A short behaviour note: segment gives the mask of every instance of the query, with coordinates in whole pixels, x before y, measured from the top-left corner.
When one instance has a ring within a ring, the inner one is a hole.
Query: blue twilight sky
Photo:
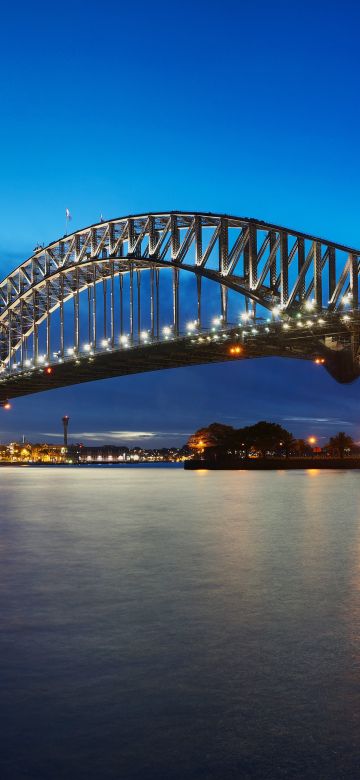
[[[121,1],[18,2],[1,7],[1,48],[0,198],[1,202],[0,255],[1,276],[30,254],[35,242],[49,242],[64,233],[64,207],[70,207],[74,229],[98,220],[132,213],[174,209],[222,212],[258,217],[359,247],[359,62],[360,4],[354,0],[246,2],[240,0],[125,3]],[[11,411],[0,419],[0,440],[5,441],[23,434],[31,438],[52,438],[60,432],[60,416],[69,413],[72,439],[157,444],[182,443],[195,428],[217,419],[237,426],[264,418],[281,422],[297,435],[313,433],[323,437],[343,428],[360,440],[359,382],[341,388],[321,369],[305,362],[269,360],[174,370],[83,385],[16,400]]]

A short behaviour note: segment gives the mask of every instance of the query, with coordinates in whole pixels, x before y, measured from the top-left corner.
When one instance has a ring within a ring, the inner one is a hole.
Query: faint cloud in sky
[[[290,415],[288,416],[283,416],[279,419],[283,422],[306,423],[311,423],[323,425],[337,426],[341,425],[346,426],[350,426],[354,424],[350,421],[344,420],[334,417],[322,417],[308,416]],[[248,418],[232,415],[217,415],[222,420],[236,420],[238,424],[243,424],[247,425],[250,424]],[[278,419],[276,414],[272,415],[267,414],[266,418],[273,421]],[[259,417],[259,419],[263,419],[263,417]]]
[[[142,440],[148,440],[166,437],[171,437],[176,438],[180,437],[184,438],[190,435],[188,432],[174,432],[168,431],[164,432],[156,431],[143,431],[121,430],[104,430],[106,431],[94,432],[89,431],[75,432],[70,431],[71,440],[101,442],[115,441],[122,442],[132,442]],[[40,435],[52,438],[63,438],[63,434],[58,432],[45,432]]]
[[[287,416],[280,418],[284,421],[297,422],[303,422],[322,423],[328,425],[352,425],[352,423],[348,421],[330,417],[318,417],[296,416]]]

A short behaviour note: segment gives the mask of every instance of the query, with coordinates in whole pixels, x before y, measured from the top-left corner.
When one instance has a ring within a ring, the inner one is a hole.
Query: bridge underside
[[[275,328],[273,333],[248,337],[245,344],[243,336],[235,328],[222,333],[216,342],[210,335],[203,335],[190,341],[188,337],[151,344],[134,346],[126,349],[101,352],[92,357],[84,356],[78,359],[71,359],[50,367],[38,368],[0,379],[0,404],[11,399],[52,389],[104,379],[160,370],[206,364],[270,357],[278,357],[313,361],[327,370],[339,383],[350,383],[360,376],[358,362],[354,359],[349,338],[340,346],[337,340],[332,345],[331,327],[328,335],[324,334],[320,340],[317,335],[291,336],[287,337]]]

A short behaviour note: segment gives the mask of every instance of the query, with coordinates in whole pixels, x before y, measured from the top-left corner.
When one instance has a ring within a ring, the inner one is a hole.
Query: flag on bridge
[[[72,221],[72,217],[68,208],[66,208],[66,220],[70,221],[71,219]]]

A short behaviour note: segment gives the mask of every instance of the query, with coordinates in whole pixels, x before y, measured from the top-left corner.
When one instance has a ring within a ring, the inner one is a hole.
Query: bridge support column
[[[174,269],[173,272],[173,317],[174,335],[177,336],[179,335],[179,273],[178,269]]]
[[[115,323],[114,300],[114,267],[113,262],[111,262],[110,277],[110,336],[112,349],[114,347],[115,339]]]
[[[123,327],[124,323],[123,308],[123,275],[120,271],[119,276],[119,304],[120,310],[119,314],[120,316],[120,335],[122,338],[124,329]]]
[[[226,325],[228,320],[228,288],[223,285],[221,285],[221,316],[223,325]]]
[[[92,302],[91,297],[91,288],[88,282],[87,293],[88,315],[88,324],[87,322],[88,328],[88,342],[90,346],[92,341],[91,319],[91,306]]]
[[[38,360],[38,325],[37,321],[38,317],[38,306],[37,291],[34,291],[33,296],[33,355],[34,363],[36,364]]]
[[[11,373],[12,367],[12,312],[10,309],[9,313],[8,322],[8,354],[9,358],[8,363],[8,372]]]
[[[74,349],[76,354],[78,354],[79,350],[79,305],[78,294],[75,294],[74,297]]]
[[[20,360],[21,368],[25,367],[24,366],[25,356],[25,345],[24,326],[23,315],[24,305],[22,300],[20,303],[20,325],[21,335],[20,356]]]
[[[47,282],[46,287],[46,358],[47,362],[50,362],[51,356],[51,325],[50,302],[50,284],[51,283]]]
[[[141,325],[141,273],[138,269],[137,274],[137,334],[138,340],[140,343]]]
[[[102,283],[103,291],[103,338],[106,342],[107,338],[107,280],[103,278],[103,285]]]
[[[160,319],[159,304],[160,286],[159,273],[159,269],[156,269],[155,273],[156,295],[156,337],[159,341],[160,335]]]
[[[64,280],[63,275],[61,275],[60,282],[60,354],[61,358],[64,358]]]
[[[202,288],[201,281],[202,281],[201,276],[198,275],[197,278],[197,319],[199,328],[201,328],[201,286]]]
[[[134,335],[134,301],[133,278],[133,265],[131,265],[129,273],[129,286],[130,308],[129,312],[130,316],[130,337],[131,343],[133,343]]]
[[[74,346],[76,354],[78,354],[80,345],[79,342],[80,338],[79,323],[79,274],[77,270],[74,276],[75,291],[74,292]]]
[[[94,351],[96,351],[97,345],[97,316],[96,305],[97,301],[96,286],[96,266],[94,266],[93,276],[92,295],[92,342]]]
[[[153,265],[150,270],[150,319],[151,337],[153,340],[154,336],[154,270]]]

